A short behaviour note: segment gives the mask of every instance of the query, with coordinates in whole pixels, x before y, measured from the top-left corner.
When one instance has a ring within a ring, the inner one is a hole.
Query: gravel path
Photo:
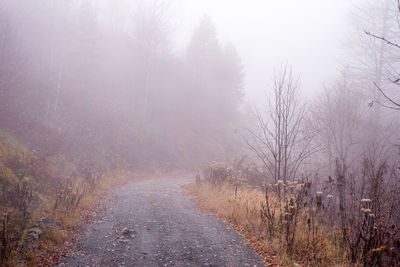
[[[193,179],[183,178],[157,178],[133,182],[114,192],[113,202],[107,205],[107,210],[97,215],[94,223],[82,227],[83,238],[77,245],[80,252],[62,259],[57,266],[199,266],[264,266],[260,257],[244,244],[242,238],[225,224],[213,216],[199,211],[193,203],[183,193],[181,186],[193,181]]]

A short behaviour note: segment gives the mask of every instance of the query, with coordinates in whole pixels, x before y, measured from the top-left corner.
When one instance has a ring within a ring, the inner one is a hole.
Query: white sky
[[[245,67],[246,77],[245,82],[247,98],[253,103],[264,99],[264,94],[271,82],[274,69],[287,63],[292,65],[294,69],[301,77],[302,87],[307,97],[322,88],[323,83],[332,80],[338,74],[339,58],[341,51],[341,44],[345,36],[351,4],[349,0],[209,0],[176,0],[176,10],[173,15],[174,33],[179,47],[184,48],[200,19],[206,14],[210,16],[216,27],[220,41],[233,43],[239,52]]]

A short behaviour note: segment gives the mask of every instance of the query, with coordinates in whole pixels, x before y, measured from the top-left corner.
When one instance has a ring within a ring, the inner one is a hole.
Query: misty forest
[[[301,1],[64,0],[0,0],[0,266],[400,266],[400,2],[395,0]]]

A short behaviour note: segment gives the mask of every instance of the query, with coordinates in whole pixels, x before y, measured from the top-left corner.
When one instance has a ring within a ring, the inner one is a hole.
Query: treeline
[[[243,71],[240,59],[233,45],[222,45],[217,38],[215,28],[209,18],[204,17],[197,26],[182,56],[178,56],[170,38],[169,15],[169,3],[165,1],[142,2],[136,1],[124,6],[105,1],[11,1],[7,0],[0,3],[0,127],[9,130],[45,155],[64,155],[71,161],[81,162],[86,160],[112,168],[173,170],[195,167],[211,158],[219,158],[234,151],[234,130],[241,118],[239,108],[243,93]]]

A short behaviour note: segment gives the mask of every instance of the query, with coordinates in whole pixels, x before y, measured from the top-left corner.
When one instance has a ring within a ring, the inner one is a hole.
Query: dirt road
[[[96,216],[96,221],[81,228],[84,237],[77,245],[80,252],[62,259],[57,266],[199,266],[264,266],[261,259],[249,248],[243,244],[242,238],[225,224],[211,215],[199,211],[190,199],[186,197],[181,186],[193,181],[192,178],[157,178],[133,182],[113,192],[113,202],[108,203],[106,211]]]

